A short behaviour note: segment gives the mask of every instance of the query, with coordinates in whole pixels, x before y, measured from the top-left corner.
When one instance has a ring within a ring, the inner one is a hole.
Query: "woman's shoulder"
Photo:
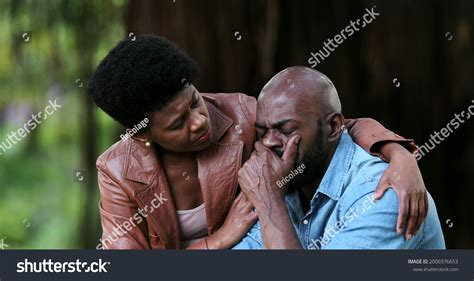
[[[123,163],[126,159],[129,143],[129,142],[134,140],[128,139],[130,140],[120,140],[113,144],[106,150],[97,158],[96,165],[99,170],[108,171],[117,170],[122,167],[123,167]]]

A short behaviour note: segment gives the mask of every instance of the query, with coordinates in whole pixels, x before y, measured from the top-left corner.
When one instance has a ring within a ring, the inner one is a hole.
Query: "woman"
[[[200,94],[192,84],[197,75],[197,64],[175,46],[163,38],[154,36],[141,36],[134,41],[124,40],[112,49],[99,65],[89,86],[88,93],[96,104],[118,122],[128,128],[127,133],[129,137],[117,142],[99,157],[97,164],[99,173],[100,207],[103,235],[101,241],[105,249],[227,249],[239,241],[254,223],[257,217],[248,201],[242,194],[238,195],[237,172],[251,153],[255,139],[255,128],[256,102],[254,98],[241,94]],[[398,153],[410,153],[405,150],[387,149],[397,142],[409,144],[411,142],[394,135],[372,119],[349,121],[346,125],[358,143],[368,151],[380,153],[389,160]],[[420,198],[424,193],[424,187],[422,183],[408,188],[401,186],[398,194],[414,194],[413,197],[401,197],[401,204],[417,205],[413,198]],[[403,178],[422,178],[417,171],[399,172]]]

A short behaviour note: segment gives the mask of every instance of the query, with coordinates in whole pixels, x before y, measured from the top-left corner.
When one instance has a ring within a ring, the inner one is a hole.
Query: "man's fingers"
[[[287,164],[291,164],[291,166],[293,166],[296,156],[298,148],[298,145],[301,139],[301,136],[297,135],[293,135],[288,142],[285,150],[282,157],[283,162]]]
[[[409,213],[408,217],[407,228],[405,236],[406,240],[410,240],[412,237],[414,232],[414,228],[416,223],[418,219],[418,211],[419,207],[418,204],[418,200],[411,198],[410,199]]]
[[[246,187],[248,176],[248,170],[245,166],[238,171],[238,182],[240,187],[243,192],[243,193],[247,192]]]
[[[400,194],[399,207],[399,212],[398,216],[396,229],[398,234],[402,234],[403,232],[403,228],[407,219],[409,209],[408,204],[407,198],[406,194]]]
[[[256,158],[258,155],[257,151],[253,151],[249,159],[249,160],[252,159]]]
[[[238,196],[237,197],[238,200],[243,202],[246,203],[250,203],[250,202],[244,192],[240,192]]]
[[[255,149],[255,152],[258,153],[262,152],[267,150],[267,149],[263,144],[261,141],[256,141],[254,145]]]

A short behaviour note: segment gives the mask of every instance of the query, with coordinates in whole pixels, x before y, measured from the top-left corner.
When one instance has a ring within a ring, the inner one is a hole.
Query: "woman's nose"
[[[193,132],[198,132],[201,130],[202,130],[206,123],[206,116],[203,115],[198,113],[192,113],[191,119],[192,118],[190,130]]]

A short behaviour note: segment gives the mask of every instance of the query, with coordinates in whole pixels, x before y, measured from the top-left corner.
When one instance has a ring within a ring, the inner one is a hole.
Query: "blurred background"
[[[95,248],[101,235],[95,163],[96,158],[119,138],[124,129],[88,101],[85,90],[94,69],[107,52],[121,40],[144,34],[158,34],[168,38],[198,61],[202,71],[196,86],[202,92],[240,92],[256,96],[269,78],[287,66],[307,64],[312,52],[322,50],[325,42],[374,7],[379,16],[371,23],[347,39],[316,67],[331,78],[339,91],[345,117],[372,117],[403,136],[414,138],[419,146],[453,119],[455,114],[467,109],[474,101],[474,1],[407,0],[401,1],[336,1],[244,0],[240,1],[196,0],[162,0],[51,1],[0,0],[0,144],[5,144],[9,133],[23,127],[33,114],[42,111],[54,99],[61,107],[8,150],[0,152],[0,249]],[[474,147],[474,121],[467,120],[419,161],[426,185],[436,201],[448,248],[474,248],[473,187]]]

